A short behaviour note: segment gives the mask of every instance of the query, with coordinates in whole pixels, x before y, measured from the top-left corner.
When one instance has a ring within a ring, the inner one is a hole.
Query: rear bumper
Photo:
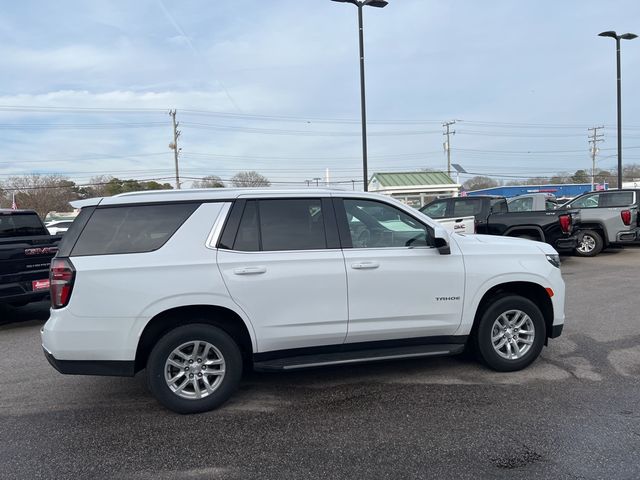
[[[43,346],[44,354],[49,363],[59,372],[63,374],[82,375],[117,376],[134,376],[135,372],[135,361],[92,361],[70,360],[58,360]]]
[[[640,227],[632,230],[622,232],[618,232],[616,236],[616,243],[629,243],[634,242],[640,239]]]
[[[568,237],[563,237],[559,239],[555,242],[554,248],[559,252],[564,251],[573,251],[577,247],[578,243],[578,237],[575,235]]]
[[[0,286],[0,304],[5,303],[29,303],[41,301],[49,298],[49,291],[47,290],[32,292],[34,291],[26,291],[21,287],[16,284],[4,285]]]

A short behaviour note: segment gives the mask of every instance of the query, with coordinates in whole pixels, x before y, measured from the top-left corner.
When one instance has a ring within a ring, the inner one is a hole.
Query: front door
[[[341,225],[343,243],[348,282],[349,308],[349,326],[346,343],[350,343],[419,337],[452,335],[457,329],[461,321],[464,290],[464,267],[462,257],[456,245],[451,244],[451,254],[443,255],[433,246],[433,236],[429,227],[399,208],[384,202],[353,198],[346,198],[336,201],[337,218]]]

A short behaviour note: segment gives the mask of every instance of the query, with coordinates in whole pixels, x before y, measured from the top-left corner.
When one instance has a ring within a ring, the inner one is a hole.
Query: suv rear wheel
[[[525,368],[537,358],[542,350],[546,334],[545,322],[541,311],[533,302],[526,298],[514,295],[508,295],[495,300],[485,311],[481,318],[475,335],[476,351],[481,361],[491,368],[497,371],[515,371]]]
[[[163,336],[155,345],[147,361],[147,378],[150,390],[161,404],[172,411],[183,414],[204,412],[215,408],[225,402],[235,391],[240,381],[242,370],[242,356],[236,343],[227,333],[216,327],[205,324],[189,324],[172,330]]]

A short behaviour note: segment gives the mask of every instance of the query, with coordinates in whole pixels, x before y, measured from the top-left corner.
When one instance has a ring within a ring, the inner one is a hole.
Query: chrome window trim
[[[225,223],[231,208],[233,202],[225,202],[222,207],[207,238],[205,245],[208,249],[216,250],[217,249],[216,245],[220,237]]]

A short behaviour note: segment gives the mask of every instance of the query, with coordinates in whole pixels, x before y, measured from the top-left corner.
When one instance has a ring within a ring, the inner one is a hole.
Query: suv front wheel
[[[217,327],[205,324],[189,324],[172,330],[159,339],[147,360],[147,378],[150,390],[161,404],[172,411],[183,414],[204,412],[215,408],[225,402],[235,391],[240,381],[242,370],[242,356],[236,343],[227,333]]]
[[[529,299],[515,295],[509,295],[497,299],[485,310],[481,318],[475,335],[476,351],[481,360],[488,366],[497,371],[514,371],[523,369],[533,362],[540,354],[546,337],[546,330],[543,316],[539,308]]]

